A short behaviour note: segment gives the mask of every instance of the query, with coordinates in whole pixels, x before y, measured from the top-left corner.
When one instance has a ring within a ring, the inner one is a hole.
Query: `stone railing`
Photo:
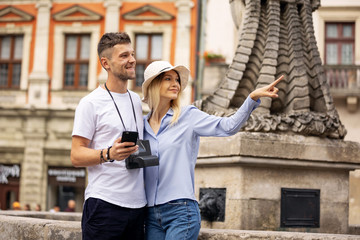
[[[13,240],[81,240],[81,213],[60,213],[38,212],[10,211],[0,211],[0,239]],[[229,230],[227,229],[201,229],[198,240],[236,240],[240,239],[247,240],[257,240],[280,239],[285,240],[304,239],[309,240],[313,239],[320,240],[360,240],[360,235],[329,234],[315,233],[288,232],[268,231]]]
[[[325,74],[330,87],[331,91],[333,95],[352,95],[356,92],[360,96],[360,65],[324,65]]]

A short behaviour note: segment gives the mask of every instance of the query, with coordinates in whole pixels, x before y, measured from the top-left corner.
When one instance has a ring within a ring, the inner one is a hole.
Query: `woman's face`
[[[160,96],[161,100],[165,100],[170,102],[172,100],[177,99],[178,95],[180,91],[180,80],[179,76],[176,71],[172,70],[167,72],[166,72],[162,75],[161,79],[160,88]]]

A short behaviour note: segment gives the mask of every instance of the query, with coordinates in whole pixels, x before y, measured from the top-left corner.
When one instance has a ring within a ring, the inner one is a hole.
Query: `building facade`
[[[75,109],[80,99],[106,80],[107,75],[99,63],[97,55],[97,43],[104,32],[126,31],[131,37],[137,60],[137,80],[129,82],[129,89],[141,94],[144,68],[152,61],[162,59],[167,60],[174,64],[182,64],[190,68],[193,74],[195,66],[197,19],[197,2],[193,0],[128,1],[124,0],[25,0],[19,1],[5,0],[0,3],[0,178],[0,199],[1,209],[11,209],[13,201],[20,201],[21,205],[30,204],[33,209],[39,203],[43,210],[48,210],[57,204],[64,211],[68,199],[75,199],[77,203],[77,211],[81,211],[86,183],[86,168],[73,168],[70,160],[71,136]],[[184,95],[184,102],[192,102],[192,80]]]
[[[328,0],[326,1],[321,1],[321,6],[318,11],[313,14],[315,34],[317,41],[320,54],[331,89],[331,93],[334,99],[334,103],[342,121],[348,131],[345,140],[350,141],[360,142],[360,122],[357,120],[360,119],[360,2],[348,0],[339,2],[339,1]],[[360,170],[355,170],[350,173],[349,194],[349,224],[360,224]]]

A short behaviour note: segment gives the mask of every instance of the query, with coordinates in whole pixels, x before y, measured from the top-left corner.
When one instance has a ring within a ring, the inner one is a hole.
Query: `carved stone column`
[[[34,54],[34,63],[32,71],[29,77],[29,105],[35,105],[38,107],[44,107],[47,105],[48,101],[49,77],[47,72],[49,35],[50,15],[50,10],[52,5],[50,0],[39,0],[36,6],[38,10],[36,25],[35,45]]]
[[[104,5],[106,9],[105,24],[105,32],[115,32],[119,31],[120,17],[119,18],[120,15],[119,10],[122,5],[122,2],[117,0],[104,0]]]
[[[46,188],[44,184],[45,177],[46,175],[44,171],[44,148],[46,136],[46,122],[45,117],[39,116],[33,116],[39,114],[33,113],[28,112],[24,114],[28,117],[26,117],[24,133],[25,143],[24,154],[24,158],[21,167],[20,197],[20,203],[28,203],[33,206],[38,203],[42,206],[43,210],[45,206],[46,192]]]
[[[119,10],[122,5],[122,2],[117,0],[104,0],[104,5],[106,9],[105,24],[105,33],[108,32],[117,32],[119,31],[120,17],[120,12]],[[98,76],[98,80],[101,84],[105,82],[107,78],[107,74],[104,68],[103,70],[103,67],[101,72]],[[133,43],[134,39],[132,39]]]
[[[180,64],[189,67],[190,65],[190,45],[191,23],[191,9],[194,5],[192,1],[188,0],[176,0],[176,7],[178,8],[177,21],[176,35],[175,58],[175,63],[176,65]],[[185,89],[182,98],[183,102],[190,103],[191,87]],[[188,81],[188,85],[191,85],[192,81]]]

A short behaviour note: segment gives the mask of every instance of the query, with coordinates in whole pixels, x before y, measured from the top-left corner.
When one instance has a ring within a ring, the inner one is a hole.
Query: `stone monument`
[[[196,170],[195,184],[198,197],[200,189],[226,188],[225,216],[223,221],[203,220],[203,227],[251,230],[275,230],[332,233],[349,233],[348,212],[349,171],[360,168],[360,147],[358,143],[343,141],[346,131],[334,106],[322,65],[315,39],[312,18],[312,14],[320,5],[320,0],[229,0],[234,20],[240,34],[238,46],[233,60],[218,87],[210,96],[193,104],[212,115],[229,116],[238,109],[251,91],[270,83],[283,74],[285,79],[276,86],[280,89],[278,99],[262,98],[260,106],[254,111],[240,132],[234,136],[225,138],[202,138]]]

